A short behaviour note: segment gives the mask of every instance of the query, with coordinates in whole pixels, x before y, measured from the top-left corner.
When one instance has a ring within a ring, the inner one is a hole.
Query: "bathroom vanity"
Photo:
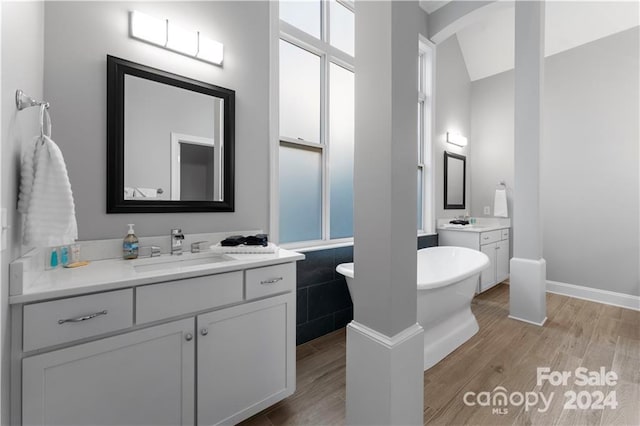
[[[471,248],[485,253],[489,258],[491,263],[490,267],[481,273],[478,286],[478,293],[485,291],[503,281],[509,277],[510,246],[509,242],[510,230],[510,224],[507,219],[496,222],[487,222],[474,225],[450,225],[446,223],[439,223],[438,230],[439,246],[455,246]]]
[[[95,261],[86,267],[41,272],[21,293],[10,296],[12,315],[12,424],[39,425],[62,424],[99,424],[208,425],[237,423],[292,394],[295,389],[295,351],[296,285],[295,262],[305,257],[300,254],[280,249],[276,254],[217,255],[204,253],[127,261],[116,259]],[[12,279],[28,278],[28,258],[12,264]]]

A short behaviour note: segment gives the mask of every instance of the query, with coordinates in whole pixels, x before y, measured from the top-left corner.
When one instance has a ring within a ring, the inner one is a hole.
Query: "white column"
[[[423,424],[423,330],[416,322],[416,229],[416,175],[417,171],[416,134],[418,32],[416,22],[417,2],[356,1],[355,101],[354,234],[355,283],[352,295],[354,303],[354,320],[347,328],[347,424]]]
[[[515,147],[514,178],[515,182],[513,234],[514,240],[513,257],[510,263],[510,317],[516,319],[539,325],[544,324],[546,317],[546,264],[542,256],[542,237],[539,188],[540,184],[540,148],[542,137],[542,101],[543,97],[545,1],[515,1]]]

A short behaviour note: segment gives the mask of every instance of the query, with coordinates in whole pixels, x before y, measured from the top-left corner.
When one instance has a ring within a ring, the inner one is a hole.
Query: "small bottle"
[[[123,259],[136,259],[138,256],[138,239],[135,234],[133,228],[135,224],[128,224],[129,228],[128,233],[123,241]]]
[[[77,244],[72,244],[70,248],[71,252],[71,263],[75,263],[80,261],[80,245],[76,243]]]
[[[47,258],[48,257],[46,265],[46,269],[53,269],[57,268],[59,264],[58,257],[58,249],[57,247],[53,247],[49,250]]]
[[[60,249],[60,264],[63,266],[67,266],[69,263],[69,247],[67,246],[62,246]]]

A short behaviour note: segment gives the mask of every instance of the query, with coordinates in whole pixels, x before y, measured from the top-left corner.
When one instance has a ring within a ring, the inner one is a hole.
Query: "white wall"
[[[474,161],[469,154],[471,145],[475,142],[470,138],[470,106],[471,84],[457,39],[454,35],[436,46],[435,103],[435,128],[433,144],[435,179],[435,218],[461,216],[469,209],[471,200],[470,171]],[[467,156],[466,203],[466,210],[444,210],[444,150]],[[456,131],[469,138],[469,146],[462,148],[446,142],[446,134],[448,130]]]
[[[544,133],[541,160],[541,194],[544,244],[543,255],[547,262],[547,279],[560,282],[640,296],[638,264],[640,258],[639,237],[639,127],[639,31],[637,27],[547,58],[545,65]],[[472,214],[480,216],[484,205],[491,205],[496,180],[504,178],[513,189],[513,72],[510,71],[472,83],[472,141],[473,163],[471,176],[473,184]]]
[[[9,424],[8,415],[9,399],[9,361],[10,353],[9,336],[8,281],[8,263],[22,254],[21,237],[21,218],[16,209],[19,166],[22,149],[31,143],[38,132],[38,108],[32,108],[18,112],[15,103],[15,91],[19,89],[36,98],[43,98],[44,4],[37,2],[3,2],[0,6],[2,10],[1,32],[2,80],[2,114],[1,118],[2,180],[2,206],[7,208],[9,225],[7,250],[2,253],[0,300],[2,318],[0,322],[3,326],[0,331],[2,382],[1,390],[2,424]]]
[[[185,233],[210,232],[246,229],[268,229],[269,178],[268,169],[269,147],[268,139],[269,75],[269,2],[45,2],[45,61],[44,94],[52,105],[53,137],[64,153],[75,198],[80,240],[112,238],[124,235],[127,223],[135,223],[138,236],[165,235],[174,227],[181,227]],[[236,212],[230,213],[106,214],[106,58],[108,54],[231,89],[236,90],[236,135],[235,192]],[[128,33],[128,12],[135,9],[159,18],[168,18],[186,28],[197,29],[225,45],[224,67],[218,67],[129,38]]]

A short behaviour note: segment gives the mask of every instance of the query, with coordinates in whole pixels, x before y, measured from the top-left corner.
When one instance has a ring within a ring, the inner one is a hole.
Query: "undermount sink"
[[[155,258],[145,259],[134,265],[134,270],[137,272],[148,272],[166,270],[185,267],[219,263],[233,260],[232,258],[223,254],[213,253],[208,253],[208,254],[193,256],[187,254],[178,256],[174,255],[168,255]]]

